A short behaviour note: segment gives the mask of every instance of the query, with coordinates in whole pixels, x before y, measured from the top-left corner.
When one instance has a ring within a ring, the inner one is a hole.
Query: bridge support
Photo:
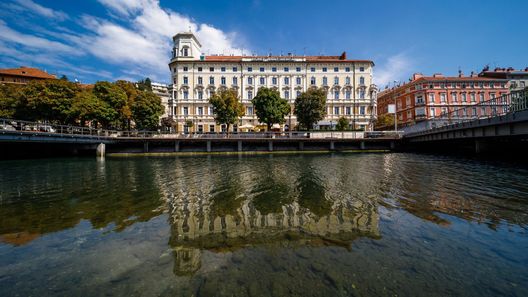
[[[483,140],[475,140],[475,153],[478,154],[485,152],[485,151],[488,146]]]
[[[242,152],[242,141],[238,140],[240,141],[237,141],[237,150],[238,152]]]
[[[299,150],[302,151],[304,150],[304,142],[300,141],[299,144]]]
[[[271,151],[269,152],[273,151],[273,143],[274,142],[270,141],[268,143],[268,151]]]
[[[174,146],[174,152],[179,152],[180,148],[180,143],[179,141],[175,141]]]
[[[363,141],[361,142],[360,143],[360,148],[361,150],[365,150],[365,142]]]
[[[390,149],[393,150],[395,149],[395,143],[396,142],[392,141],[390,143]]]
[[[96,152],[96,156],[99,157],[105,157],[105,144],[103,143],[101,143],[97,145]]]
[[[334,141],[330,141],[330,150],[335,150],[335,145]]]
[[[149,146],[148,142],[144,142],[143,147],[143,151],[144,153],[148,153],[149,151]]]
[[[207,141],[206,144],[206,150],[207,152],[211,152],[211,141]]]

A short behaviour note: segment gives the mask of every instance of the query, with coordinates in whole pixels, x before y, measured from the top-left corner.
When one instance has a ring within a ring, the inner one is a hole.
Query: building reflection
[[[179,275],[191,275],[200,269],[203,250],[215,252],[228,252],[253,246],[337,245],[341,245],[348,248],[351,241],[361,236],[379,237],[378,223],[379,219],[375,202],[333,196],[318,176],[322,174],[305,169],[303,170],[289,170],[286,175],[282,171],[273,170],[253,176],[248,172],[242,170],[244,177],[236,175],[221,176],[211,179],[212,184],[202,180],[200,190],[190,188],[192,184],[183,185],[178,194],[169,198],[169,218],[171,226],[170,244],[174,252],[174,274]]]

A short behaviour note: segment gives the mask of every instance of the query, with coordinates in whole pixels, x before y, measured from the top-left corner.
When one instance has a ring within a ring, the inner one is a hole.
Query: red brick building
[[[31,81],[36,80],[52,79],[56,79],[55,75],[48,74],[48,73],[42,70],[35,68],[23,67],[18,68],[10,69],[0,69],[0,83],[19,84],[26,84]]]
[[[435,118],[462,107],[476,104],[507,94],[509,91],[508,80],[488,77],[480,77],[473,73],[469,76],[464,76],[461,72],[457,77],[447,77],[440,74],[435,74],[432,76],[424,76],[421,74],[414,74],[412,78],[408,83],[382,91],[378,95],[377,109],[378,117],[388,114],[388,104],[396,104],[396,108],[398,123],[398,127],[412,125],[418,122]]]

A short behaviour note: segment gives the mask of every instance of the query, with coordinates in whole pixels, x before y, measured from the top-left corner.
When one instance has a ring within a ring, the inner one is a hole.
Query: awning
[[[255,127],[252,125],[247,123],[243,125],[238,127],[240,129],[252,129]]]

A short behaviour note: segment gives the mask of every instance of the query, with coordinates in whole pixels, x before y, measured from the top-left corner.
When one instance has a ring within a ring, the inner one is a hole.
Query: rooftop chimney
[[[412,79],[413,81],[418,79],[424,76],[423,75],[422,73],[414,73],[412,77]]]
[[[346,60],[346,51],[344,51],[339,58],[339,60]]]
[[[477,74],[473,71],[471,71],[471,75],[469,76],[473,77],[477,77]]]
[[[441,73],[436,73],[432,75],[434,76],[433,77],[437,78],[441,78],[445,76]]]
[[[459,69],[458,73],[458,77],[464,77],[464,75],[461,69],[460,71]]]
[[[509,67],[508,66],[507,71],[512,72],[510,71],[514,71],[514,68],[513,67]]]

